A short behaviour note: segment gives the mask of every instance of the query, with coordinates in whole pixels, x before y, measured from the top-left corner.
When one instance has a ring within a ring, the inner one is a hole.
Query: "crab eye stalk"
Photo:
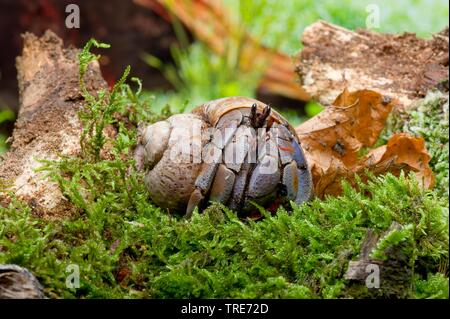
[[[263,126],[270,114],[271,110],[270,106],[268,105],[264,106],[262,113],[258,113],[257,107],[257,103],[253,103],[251,108],[250,121],[252,127],[255,128],[259,128]]]

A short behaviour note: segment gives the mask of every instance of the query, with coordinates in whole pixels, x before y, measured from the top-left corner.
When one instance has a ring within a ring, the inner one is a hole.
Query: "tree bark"
[[[44,179],[44,173],[34,171],[42,165],[38,160],[50,160],[57,159],[59,155],[75,155],[80,151],[79,142],[81,131],[81,125],[76,112],[83,106],[84,101],[79,88],[79,76],[77,55],[80,50],[73,48],[64,48],[62,40],[49,30],[40,38],[28,33],[23,36],[24,44],[22,55],[17,58],[16,64],[18,71],[20,106],[19,114],[11,140],[11,148],[2,161],[0,167],[0,184],[10,185],[6,188],[18,198],[27,202],[32,209],[34,214],[45,217],[57,217],[70,214],[75,208],[64,198],[57,184]],[[85,79],[88,90],[95,92],[107,86],[101,75],[98,63],[93,62],[90,66]],[[7,205],[11,199],[6,192],[2,193],[0,188],[0,205]]]
[[[297,59],[296,69],[303,87],[310,95],[324,105],[330,105],[333,101],[343,90],[345,86],[351,91],[366,89],[376,91],[383,95],[395,98],[400,102],[400,109],[408,108],[416,101],[424,97],[429,89],[437,86],[448,85],[448,75],[449,47],[448,28],[435,35],[430,40],[420,39],[410,32],[399,35],[384,34],[363,30],[351,31],[335,25],[320,21],[306,28],[302,37],[303,48]]]

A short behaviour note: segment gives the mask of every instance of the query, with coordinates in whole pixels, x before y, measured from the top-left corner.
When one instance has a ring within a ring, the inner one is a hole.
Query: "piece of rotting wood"
[[[43,164],[38,161],[57,159],[59,155],[76,155],[80,150],[79,141],[82,127],[77,112],[85,103],[79,87],[79,67],[77,55],[80,50],[73,48],[64,48],[62,40],[51,31],[47,31],[41,38],[27,32],[23,37],[24,43],[22,55],[18,57],[16,62],[18,73],[20,108],[17,121],[11,138],[11,149],[2,157],[0,168],[0,191],[7,185],[7,191],[0,192],[0,204],[6,206],[11,200],[7,192],[12,193],[19,199],[24,201],[32,208],[33,214],[45,217],[57,217],[70,214],[74,209],[68,200],[64,198],[57,184],[44,178],[44,173],[35,171]],[[108,86],[102,77],[98,63],[94,61],[90,65],[85,77],[86,86],[89,91],[95,92]]]
[[[361,245],[360,252],[358,260],[350,261],[346,272],[344,278],[349,280],[346,291],[347,297],[362,298],[372,298],[376,297],[389,298],[408,298],[408,287],[412,284],[413,274],[408,255],[404,253],[406,243],[390,247],[384,252],[386,256],[386,260],[375,259],[371,255],[385,236],[394,231],[402,230],[403,226],[394,221],[386,232],[378,234],[373,230],[369,228]]]
[[[377,33],[366,30],[351,31],[346,29],[323,21],[319,21],[307,27],[302,36],[302,42],[304,47],[297,58],[297,73],[299,74],[302,87],[313,97],[324,105],[329,105],[340,92],[346,87],[351,91],[365,89],[374,90],[382,94],[399,100],[401,109],[408,108],[416,101],[424,97],[429,90],[437,87],[448,86],[449,36],[447,28],[439,33],[433,35],[431,39],[422,39],[411,33],[406,33],[397,35]]]

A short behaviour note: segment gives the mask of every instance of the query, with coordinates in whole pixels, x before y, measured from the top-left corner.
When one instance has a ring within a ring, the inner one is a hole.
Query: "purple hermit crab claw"
[[[291,201],[301,204],[311,199],[313,195],[311,174],[300,143],[293,127],[278,113],[260,101],[244,97],[232,97],[215,100],[195,108],[192,113],[175,115],[166,120],[149,125],[142,130],[137,152],[145,172],[145,182],[151,198],[157,205],[171,210],[185,212],[186,216],[190,216],[195,208],[203,209],[211,201],[226,205],[244,217],[256,210],[254,203],[260,206],[273,208],[274,203],[287,204]]]

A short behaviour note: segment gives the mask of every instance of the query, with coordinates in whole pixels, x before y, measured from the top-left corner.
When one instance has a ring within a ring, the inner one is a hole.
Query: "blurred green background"
[[[430,37],[432,33],[441,31],[448,24],[449,16],[449,6],[447,0],[400,0],[396,1],[380,0],[343,0],[339,1],[327,0],[316,1],[312,0],[295,0],[291,1],[259,0],[242,1],[236,0],[222,0],[235,15],[239,16],[241,20],[254,36],[270,47],[278,48],[289,54],[295,54],[300,48],[300,37],[305,27],[320,19],[351,29],[366,28],[366,19],[370,11],[371,5],[376,5],[379,10],[379,28],[373,28],[374,31],[390,33],[412,32],[426,38]]]

